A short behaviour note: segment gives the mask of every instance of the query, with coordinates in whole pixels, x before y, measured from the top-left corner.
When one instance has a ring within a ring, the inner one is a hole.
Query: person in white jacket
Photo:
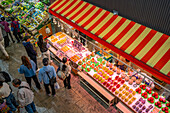
[[[4,39],[2,34],[2,30],[0,26],[0,49],[5,56],[7,60],[8,58],[9,60],[9,56],[6,50],[5,51],[4,43]]]
[[[34,95],[31,89],[30,88],[28,83],[24,81],[20,82],[22,81],[19,79],[14,79],[12,82],[14,87],[17,87],[19,90],[17,96],[18,94],[18,100],[20,104],[20,105],[23,109],[24,106],[25,108],[28,113],[32,113],[36,112],[36,108],[33,100],[34,99]]]

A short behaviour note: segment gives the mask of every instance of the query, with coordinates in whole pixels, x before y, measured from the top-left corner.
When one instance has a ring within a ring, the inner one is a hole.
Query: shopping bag
[[[58,83],[56,81],[55,85],[55,89],[60,89],[60,87]]]

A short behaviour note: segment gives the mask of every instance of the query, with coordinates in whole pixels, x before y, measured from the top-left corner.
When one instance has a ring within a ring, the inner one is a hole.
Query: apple
[[[147,95],[145,95],[144,98],[147,98]]]
[[[167,100],[163,99],[163,103],[167,102],[165,101]]]
[[[137,92],[141,94],[141,91]]]
[[[155,94],[155,93],[153,93],[152,95],[154,98]]]
[[[161,104],[157,106],[159,107],[160,108],[161,108]]]
[[[168,110],[168,107],[165,107],[165,110]]]
[[[152,101],[151,99],[151,103],[154,103],[153,99]]]
[[[156,101],[155,105],[158,106],[158,103]]]
[[[159,106],[161,103],[160,101],[157,102]]]
[[[153,92],[149,91],[149,95],[150,94]]]
[[[142,88],[142,85],[140,85],[140,88]]]
[[[155,95],[158,95],[157,91],[156,93],[155,91]]]
[[[116,89],[117,88],[112,88],[112,92],[114,92]]]
[[[143,92],[142,94],[143,98],[145,95]]]
[[[162,102],[163,100],[163,98],[161,98],[158,100]]]
[[[151,101],[151,98],[148,98],[148,101]]]
[[[147,95],[147,92],[144,92],[145,95]]]
[[[167,103],[166,106],[169,107],[170,103]]]
[[[165,113],[169,113],[169,111],[165,111]]]
[[[165,108],[162,108],[162,111],[165,111]]]
[[[155,98],[157,99],[158,97],[156,94]]]

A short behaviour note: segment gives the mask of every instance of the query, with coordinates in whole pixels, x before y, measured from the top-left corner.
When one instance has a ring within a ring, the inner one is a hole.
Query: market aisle
[[[41,92],[41,93],[36,90],[35,85],[33,82],[33,87],[35,90],[35,98],[34,100],[37,107],[37,109],[38,113],[104,113],[111,112],[113,113],[114,108],[103,108],[105,107],[100,104],[103,104],[97,97],[92,94],[91,95],[88,93],[88,89],[84,89],[79,82],[79,80],[78,76],[74,76],[72,75],[71,81],[72,89],[70,90],[63,88],[63,84],[62,81],[59,80],[59,84],[61,87],[61,89],[58,89],[56,93],[56,97],[50,97],[46,96],[45,91]],[[19,74],[17,70],[20,66],[21,65],[21,61],[20,59],[22,55],[26,55],[26,53],[25,49],[21,43],[13,43],[15,44],[11,44],[8,48],[6,48],[10,56],[10,60],[5,60],[5,57],[0,52],[0,70],[2,71],[6,71],[11,74],[12,78],[20,78],[20,79],[25,81],[24,75]],[[41,68],[42,66],[42,62],[41,64],[42,59],[40,56],[38,59],[38,67]],[[16,93],[17,89],[13,87],[12,86],[15,95],[16,97]],[[24,109],[22,113],[24,113],[25,110]],[[43,89],[44,91],[44,87],[42,85]],[[51,65],[55,65],[54,63]],[[57,70],[57,66],[55,66],[56,68]]]

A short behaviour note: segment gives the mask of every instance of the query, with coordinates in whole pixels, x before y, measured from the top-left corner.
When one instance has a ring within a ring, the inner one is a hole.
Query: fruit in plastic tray
[[[87,55],[87,59],[90,59],[90,55]]]
[[[163,112],[168,113],[169,108],[168,107],[164,107],[163,109],[162,107],[162,111],[165,111]]]
[[[109,89],[110,90],[114,87],[112,86],[110,86]]]
[[[137,88],[136,91],[137,92],[140,94],[141,94],[141,88]]]
[[[108,72],[109,69],[107,68],[105,68],[105,72]]]
[[[154,104],[160,108],[162,107],[162,106],[160,101],[159,101]]]
[[[129,86],[126,86],[126,90],[129,90]]]
[[[91,60],[94,64],[95,60],[93,57]]]
[[[87,68],[87,71],[90,72],[90,68]]]
[[[132,103],[131,99],[128,103],[128,105],[132,104]]]
[[[150,95],[152,93],[152,89],[148,87],[146,89],[146,93],[147,91]]]
[[[105,78],[106,80],[109,79],[109,76],[106,76]]]
[[[93,77],[96,78],[97,74],[94,74]]]
[[[96,75],[96,79],[98,79],[100,76],[101,75]]]
[[[170,107],[170,102],[165,105],[168,107]]]
[[[157,99],[158,99],[158,94],[159,93],[155,92],[151,95],[154,97]]]
[[[89,61],[85,63],[88,65],[90,65],[90,61]]]
[[[127,92],[124,90],[121,92],[124,94]]]
[[[70,58],[73,62],[77,62],[80,58],[79,56],[75,55]]]
[[[142,110],[145,110],[146,108],[146,106],[144,106],[143,105]]]
[[[147,92],[144,92],[143,94],[142,92],[142,96],[145,98],[147,98],[148,97]]]
[[[81,60],[77,63],[80,65],[82,65],[83,62]]]
[[[140,85],[140,89],[141,87],[144,91],[146,89],[146,85],[144,84],[145,85]]]
[[[62,33],[63,32],[59,32],[54,35],[58,36],[62,34]]]
[[[124,100],[126,97],[123,95],[121,99]]]
[[[122,79],[123,79],[127,76],[124,74],[121,75]]]
[[[102,64],[105,64],[105,61],[103,59]]]
[[[67,46],[65,46],[60,49],[64,52],[65,52],[71,49]]]
[[[120,86],[120,84],[118,84],[117,83],[116,88],[119,88]]]
[[[129,94],[128,98],[132,98],[132,94]]]
[[[123,89],[122,86],[119,90],[120,91],[124,90]]]
[[[134,97],[133,96],[132,101],[135,101],[136,99],[136,97]]]
[[[93,53],[92,51],[91,56],[94,57],[95,55],[94,51]]]
[[[92,64],[90,66],[91,68],[95,68],[93,67],[96,65]]]
[[[136,82],[137,85],[141,84],[141,80],[139,79],[137,79]]]
[[[142,110],[139,110],[138,113],[142,113]]]
[[[98,71],[98,67],[95,67],[94,70],[97,71]]]
[[[136,77],[134,77],[130,78],[133,80],[134,83],[136,81]]]
[[[102,79],[102,77],[100,77],[99,76],[98,81],[101,81]]]
[[[102,78],[101,83],[104,83],[106,81],[103,79]]]
[[[120,94],[117,96],[121,97],[122,95],[122,93],[118,93]]]
[[[106,87],[109,87],[111,85],[108,83],[107,82]]]
[[[125,94],[127,97],[129,94],[128,90]]]
[[[125,102],[127,102],[129,99],[130,98],[125,98]]]
[[[110,71],[108,74],[111,76],[112,74],[113,76],[113,71]]]
[[[136,93],[136,91],[133,91],[132,94],[135,95]]]
[[[138,101],[134,104],[138,105],[139,103],[139,101]]]
[[[123,79],[120,77],[119,76],[118,81],[121,81]]]
[[[133,105],[132,108],[135,109],[136,107],[136,105]]]
[[[114,71],[115,72],[117,68],[118,67],[114,66],[113,67],[112,71]]]
[[[62,34],[58,37],[62,38],[66,36],[65,34]]]
[[[148,101],[152,103],[154,103],[154,99],[155,98],[151,97],[147,99],[149,100]]]
[[[104,77],[106,77],[108,75],[104,73],[103,76]]]
[[[166,103],[166,99],[161,97],[160,97],[159,101],[165,103]]]
[[[65,43],[67,39],[68,38],[63,38],[65,39],[58,40],[57,43],[61,45]]]
[[[50,41],[53,42],[53,43],[57,41],[59,39],[55,38]]]
[[[120,92],[116,90],[115,93],[116,95]]]
[[[129,77],[127,75],[125,78],[125,81],[129,81]]]
[[[55,36],[52,35],[50,38],[52,39],[50,40],[55,39]]]
[[[86,64],[83,64],[82,67],[85,68],[86,68]]]
[[[86,62],[86,58],[83,58],[83,62]]]
[[[115,80],[118,80],[119,76],[117,76],[116,75]]]
[[[103,64],[101,64],[97,65],[101,68],[103,67]]]
[[[125,84],[123,84],[124,89],[127,85]]]
[[[106,80],[103,84],[104,85],[108,84],[107,83]]]
[[[129,85],[132,85],[133,84],[133,80],[131,78],[128,82]]]
[[[112,88],[112,92],[114,92],[116,89],[117,88]]]

